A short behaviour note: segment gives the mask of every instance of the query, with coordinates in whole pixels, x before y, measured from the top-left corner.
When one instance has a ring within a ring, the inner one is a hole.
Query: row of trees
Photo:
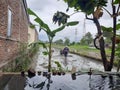
[[[61,39],[59,39],[57,40],[53,42],[60,45],[70,45],[70,39],[66,37],[64,41]]]
[[[73,45],[77,43],[78,44],[85,45],[89,45],[93,43],[93,37],[91,33],[89,32],[87,33],[81,38],[79,42],[73,41],[72,43],[69,38],[66,37],[65,40],[59,39],[53,42],[60,45]]]
[[[93,37],[91,33],[89,32],[85,34],[80,41],[80,44],[83,45],[89,45],[93,43]]]

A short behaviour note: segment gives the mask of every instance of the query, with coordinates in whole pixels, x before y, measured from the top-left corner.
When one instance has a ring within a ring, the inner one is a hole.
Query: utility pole
[[[75,30],[75,44],[77,41],[77,27]]]
[[[85,17],[83,25],[83,36],[85,36],[86,32],[86,22],[85,24],[86,19]]]

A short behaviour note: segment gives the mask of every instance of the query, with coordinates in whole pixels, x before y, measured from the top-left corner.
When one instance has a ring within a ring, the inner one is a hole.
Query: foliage
[[[20,50],[19,54],[20,56],[16,58],[16,59],[15,62],[16,60],[15,65],[15,70],[13,70],[17,72],[20,71],[27,71],[31,62],[34,55],[38,52],[39,48],[39,46],[35,44],[31,44],[30,46],[28,45],[29,48],[27,49],[22,45],[20,45]],[[25,52],[26,52],[26,53],[25,54]]]
[[[19,49],[19,54],[20,56],[15,59],[15,69],[12,71],[18,72],[19,71],[23,71],[27,69],[28,65],[28,63],[29,65],[31,60],[30,59],[26,54],[28,53],[27,50],[27,44],[21,43],[20,42]]]
[[[116,55],[119,59],[120,57],[120,44],[118,44],[116,50]]]
[[[53,17],[53,21],[56,25],[57,21],[59,26],[62,24],[68,23],[67,22],[67,20],[69,17],[70,16],[62,12],[57,11],[54,15]]]
[[[33,59],[32,59],[39,49],[38,45],[32,45],[27,47],[27,44],[23,43],[20,43],[19,48],[19,56],[14,59],[16,60],[12,60],[14,61],[9,64],[8,63],[8,67],[5,67],[3,70],[3,71],[8,72],[16,72],[27,71]]]
[[[76,43],[74,40],[71,44],[70,42],[70,45],[75,45]]]
[[[108,27],[102,26],[101,27],[103,31],[112,32],[113,28],[112,27]],[[116,24],[116,30],[119,30],[120,28],[120,23]]]
[[[87,13],[88,14],[92,14],[94,11],[95,7],[100,6],[106,6],[107,0],[63,0],[69,5],[67,6],[71,8],[74,7],[77,11],[80,10],[83,12]]]
[[[120,65],[120,42],[117,46],[116,51],[116,60],[117,62],[116,61],[117,65],[117,71],[119,71]]]
[[[33,47],[42,45],[43,48],[47,50],[47,46],[44,42],[40,41],[32,43],[28,46],[33,46]],[[45,55],[48,55],[48,52],[46,51],[41,52]]]
[[[120,2],[119,0],[115,0],[114,3],[115,4],[119,4]]]
[[[57,61],[55,61],[55,65],[56,64],[58,69],[60,70],[58,71],[62,71],[62,67],[61,64]]]
[[[85,37],[84,35],[80,41],[80,44],[84,45],[88,45],[92,43],[93,42],[93,38],[91,33],[89,32],[85,34]]]
[[[63,40],[61,39],[57,40],[53,43],[59,44],[63,44]]]
[[[65,38],[64,45],[70,45],[70,39],[66,37]]]
[[[114,28],[110,27],[101,26],[103,32],[103,36],[107,38],[105,40],[109,43],[110,43],[112,39],[111,39],[113,35],[113,29]],[[120,23],[116,24],[116,30],[119,30],[120,28]]]
[[[112,32],[113,28],[111,27],[109,27],[101,26],[101,28],[103,31]]]

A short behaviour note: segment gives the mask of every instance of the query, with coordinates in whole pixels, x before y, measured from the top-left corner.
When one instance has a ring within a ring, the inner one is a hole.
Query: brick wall
[[[16,57],[17,53],[19,49],[18,50],[19,46],[19,42],[26,43],[28,42],[28,19],[25,11],[23,2],[22,1],[24,0],[0,0],[0,65],[3,62],[5,62],[12,59],[12,58]],[[8,13],[8,8],[10,8],[12,12],[13,17],[12,20],[12,33],[10,38],[9,39],[5,39],[7,38],[7,29]]]

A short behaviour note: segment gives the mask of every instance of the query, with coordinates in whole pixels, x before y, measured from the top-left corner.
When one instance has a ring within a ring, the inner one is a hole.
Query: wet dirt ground
[[[67,58],[66,61],[64,55],[60,55],[60,50],[56,49],[54,49],[54,52],[52,54],[52,68],[57,68],[57,64],[56,66],[55,61],[59,62],[64,70],[67,71],[71,71],[74,66],[76,69],[76,71],[89,70],[91,68],[94,70],[100,71],[104,71],[104,69],[102,63],[99,61],[88,58],[73,54],[69,53]],[[38,71],[47,71],[48,61],[48,57],[42,54],[42,51],[45,51],[42,49],[40,49],[40,52],[38,54],[38,58],[36,60],[36,65],[35,70]],[[113,71],[115,71],[114,69]]]

